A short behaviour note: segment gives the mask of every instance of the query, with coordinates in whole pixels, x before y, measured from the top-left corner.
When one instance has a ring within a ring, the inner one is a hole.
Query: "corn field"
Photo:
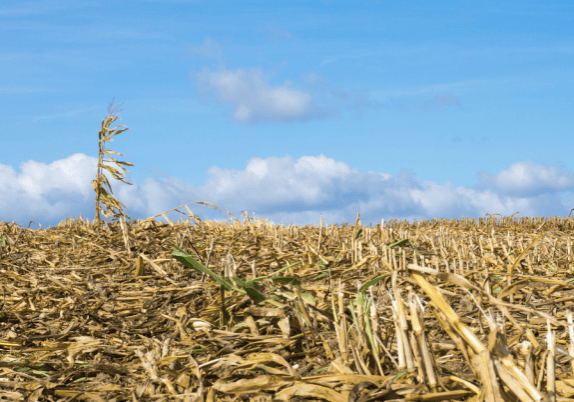
[[[0,303],[0,399],[22,401],[245,401],[334,401],[338,402],[397,401],[574,401],[574,324],[571,309],[574,304],[572,240],[574,217],[486,217],[412,222],[395,220],[367,226],[361,223],[359,212],[353,224],[311,226],[277,225],[245,214],[243,222],[229,214],[228,222],[201,221],[186,204],[143,220],[131,220],[115,197],[105,171],[117,180],[124,181],[122,170],[131,163],[116,161],[104,144],[128,129],[108,128],[117,119],[111,107],[99,130],[97,175],[92,185],[96,193],[96,219],[70,218],[49,229],[30,230],[15,223],[0,222]],[[165,214],[174,210],[188,217],[187,221],[172,222]],[[104,223],[99,213],[113,221]],[[154,220],[161,215],[167,223]]]
[[[202,221],[188,209],[188,221],[125,220],[99,225],[81,219],[69,219],[48,230],[21,229],[17,224],[0,223],[0,265],[3,274],[2,323],[0,334],[5,381],[0,382],[0,394],[7,399],[63,400],[67,398],[106,400],[269,401],[273,400],[344,401],[404,400],[409,401],[469,400],[504,401],[567,400],[574,395],[574,326],[570,309],[574,302],[570,232],[574,218],[521,218],[511,217],[410,222],[393,220],[369,227],[362,225],[358,215],[354,224],[309,226],[277,225],[245,215],[244,222],[232,217],[228,222]]]

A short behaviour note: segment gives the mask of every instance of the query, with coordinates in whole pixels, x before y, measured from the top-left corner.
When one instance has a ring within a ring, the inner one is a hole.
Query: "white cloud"
[[[380,104],[369,100],[367,94],[363,92],[354,93],[333,86],[322,78],[319,74],[312,72],[301,75],[301,86],[297,86],[287,80],[281,85],[272,85],[269,78],[261,68],[229,70],[223,67],[223,54],[221,45],[207,36],[203,44],[198,46],[187,46],[188,50],[206,57],[218,59],[220,66],[218,70],[214,71],[205,66],[201,72],[191,72],[197,81],[197,86],[203,101],[216,101],[230,106],[232,110],[231,115],[232,119],[239,123],[246,124],[265,121],[300,121],[337,116],[339,107],[348,106],[361,109],[367,106],[378,108]],[[269,28],[276,35],[289,38],[293,35],[287,31]]]
[[[33,161],[23,162],[20,167],[21,173],[17,173],[12,167],[0,164],[0,208],[2,221],[14,221],[24,224],[25,220],[48,221],[54,224],[68,216],[74,216],[79,212],[85,213],[90,198],[94,199],[91,181],[95,178],[97,166],[97,159],[78,153],[67,158],[47,164]]]
[[[222,69],[216,73],[206,68],[202,72],[197,73],[198,85],[203,95],[207,98],[214,93],[218,101],[231,105],[234,109],[232,116],[235,121],[242,123],[250,123],[258,121],[279,121],[302,120],[325,116],[326,112],[319,109],[314,103],[314,99],[310,94],[294,88],[292,84],[287,82],[280,86],[272,86],[268,83],[268,79],[260,69],[253,69],[249,72],[242,69],[234,71]]]
[[[489,174],[484,171],[480,172],[481,178],[481,184],[476,188],[485,188],[490,187],[497,193],[516,197],[520,196],[525,197],[531,197],[547,193],[574,189],[574,174],[571,172],[566,172],[555,166],[546,166],[529,161],[525,162],[520,161],[513,164],[506,170],[504,170],[494,175]]]
[[[520,211],[520,216],[542,216],[567,215],[574,204],[565,193],[574,188],[574,180],[571,173],[562,171],[557,168],[519,162],[494,175],[483,174],[480,185],[473,188],[456,187],[448,183],[421,182],[412,171],[402,171],[398,176],[376,172],[364,172],[323,155],[302,157],[296,160],[289,156],[250,159],[243,170],[222,169],[215,166],[209,169],[205,186],[196,186],[171,176],[158,179],[147,178],[143,184],[134,182],[127,173],[126,180],[134,185],[130,186],[108,177],[115,195],[126,207],[125,211],[134,219],[144,219],[189,202],[198,201],[210,202],[238,217],[244,211],[275,223],[318,224],[321,212],[326,224],[352,222],[360,209],[363,223],[379,222],[383,219],[417,219],[477,217],[489,212],[507,215]],[[69,217],[94,217],[94,192],[90,184],[96,175],[97,158],[75,153],[70,157],[47,164],[30,161],[21,164],[19,174],[10,166],[0,164],[0,221],[15,221],[25,226],[31,220],[46,227],[52,226]],[[189,207],[203,219],[226,219],[209,207],[193,204]],[[186,217],[172,211],[167,217],[174,220]]]

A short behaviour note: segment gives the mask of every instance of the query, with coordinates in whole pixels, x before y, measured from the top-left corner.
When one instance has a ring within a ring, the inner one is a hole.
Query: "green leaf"
[[[268,279],[272,281],[273,282],[283,283],[286,284],[290,284],[294,286],[299,286],[301,282],[297,279],[292,277],[272,277]]]
[[[246,327],[248,327],[247,324],[243,323],[239,323],[235,325],[234,324],[233,330],[235,330],[239,328]]]
[[[388,248],[392,248],[393,247],[398,246],[402,247],[408,243],[410,243],[413,248],[417,254],[418,255],[420,256],[420,254],[419,254],[416,246],[411,240],[407,238],[399,241],[387,246]]]
[[[242,287],[245,287],[246,283],[247,282],[245,282],[238,277],[233,277],[232,279],[239,285]]]
[[[180,248],[177,245],[173,244],[174,250],[170,255],[186,266],[193,268],[200,272],[204,273],[212,277],[215,281],[221,285],[227,290],[229,291],[233,289],[232,284],[227,280],[214,273],[210,270],[205,267],[197,261],[190,255]]]
[[[362,306],[363,310],[363,312],[366,312],[366,297],[365,292],[358,292],[356,297],[357,301],[358,304]]]
[[[286,270],[299,264],[303,262],[304,261],[300,261],[295,263],[294,263],[282,268],[277,271],[276,271],[270,275],[269,276],[275,275],[280,273]]]
[[[389,248],[391,248],[397,246],[401,246],[401,247],[408,243],[409,243],[409,239],[404,239],[387,246]]]
[[[256,303],[260,303],[266,300],[268,298],[260,292],[256,283],[254,280],[244,281],[237,277],[233,277],[233,280],[243,288],[246,292],[250,299]]]
[[[393,381],[395,381],[399,379],[409,371],[407,370],[405,370],[401,372],[396,375],[392,380]]]
[[[376,284],[386,277],[386,275],[382,275],[368,281],[360,287],[359,292],[365,292],[367,288]]]
[[[274,371],[270,368],[266,366],[262,365],[259,365],[254,368],[248,371],[250,371],[263,370],[270,373],[274,373]]]
[[[301,293],[301,297],[309,301],[314,305],[316,304],[316,301],[313,295],[309,293]]]
[[[87,378],[85,377],[81,377],[83,378],[79,378],[73,381],[73,383],[77,383],[87,381]]]
[[[247,286],[244,288],[248,295],[251,300],[256,303],[260,303],[264,302],[267,298],[266,296],[253,287],[249,286]]]

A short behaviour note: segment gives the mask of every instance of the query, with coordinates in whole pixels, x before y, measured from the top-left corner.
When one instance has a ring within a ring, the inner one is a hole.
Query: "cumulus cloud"
[[[261,69],[246,70],[242,69],[232,70],[221,68],[217,71],[213,71],[205,67],[202,72],[196,74],[198,88],[203,99],[207,101],[214,100],[231,106],[233,120],[242,124],[246,124],[263,121],[290,121],[297,120],[302,121],[337,116],[341,108],[352,108],[359,110],[368,107],[379,108],[381,104],[369,100],[366,93],[348,91],[331,85],[316,73],[307,73],[302,76],[302,84],[299,88],[289,81],[285,81],[284,85],[274,86],[269,84],[269,79]]]
[[[240,69],[234,71],[223,69],[212,71],[208,68],[204,68],[202,72],[197,73],[198,87],[205,100],[214,97],[219,101],[230,105],[233,109],[232,116],[235,121],[246,124],[258,121],[277,121],[306,120],[326,116],[328,113],[315,105],[313,97],[308,93],[296,88],[288,81],[280,86],[271,86],[268,79],[259,68],[248,71]]]
[[[531,197],[541,195],[547,193],[551,193],[574,189],[574,174],[563,170],[554,166],[545,166],[540,164],[536,164],[531,161],[513,163],[509,168],[494,175],[489,174],[484,171],[480,172],[481,179],[478,188],[492,188],[496,193],[515,197]]]
[[[18,173],[10,166],[0,164],[0,221],[15,221],[21,223],[28,220],[41,221],[56,223],[68,216],[76,216],[80,213],[89,213],[89,200],[94,198],[91,182],[96,177],[97,163],[97,158],[91,157],[78,153],[67,158],[47,164],[28,160],[20,165],[21,173]],[[95,208],[92,204],[92,215]]]
[[[296,160],[288,156],[250,159],[243,170],[224,169],[214,166],[208,170],[208,178],[203,186],[196,186],[169,175],[159,179],[146,178],[143,183],[135,182],[127,175],[130,186],[108,177],[115,195],[126,207],[125,211],[132,219],[145,219],[186,203],[197,201],[208,201],[240,218],[243,211],[275,223],[318,224],[321,213],[327,225],[353,220],[360,209],[363,223],[374,223],[390,219],[418,219],[474,217],[483,216],[487,212],[508,215],[518,212],[523,216],[542,216],[567,215],[574,203],[565,193],[574,188],[574,178],[571,173],[527,162],[518,162],[493,176],[483,172],[480,184],[474,188],[456,187],[449,183],[421,182],[413,171],[404,170],[395,177],[386,173],[362,171],[323,155],[302,157]],[[26,226],[30,220],[36,222],[30,228],[54,226],[69,217],[94,218],[94,193],[91,182],[96,176],[97,158],[75,153],[70,157],[47,164],[31,161],[21,163],[20,173],[10,166],[0,164],[0,221],[14,221]],[[191,209],[203,219],[225,220],[227,216],[208,207],[192,204]],[[168,217],[173,220],[187,219],[176,212],[169,212]]]
[[[219,67],[216,71],[205,66],[200,72],[191,72],[191,76],[195,79],[201,99],[208,102],[213,101],[225,104],[230,107],[232,120],[244,124],[267,121],[300,121],[337,116],[340,107],[364,108],[369,107],[379,108],[381,104],[369,100],[367,94],[362,92],[354,93],[333,86],[316,73],[306,73],[301,75],[301,85],[296,85],[287,79],[281,85],[272,85],[268,76],[259,68],[230,70],[223,67],[223,53],[220,44],[207,36],[201,46],[187,46],[188,50],[208,58],[215,58],[219,60]],[[290,32],[268,26],[266,31],[277,37],[293,38]]]

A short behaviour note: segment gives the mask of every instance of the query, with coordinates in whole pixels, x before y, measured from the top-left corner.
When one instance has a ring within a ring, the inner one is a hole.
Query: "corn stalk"
[[[104,162],[113,162],[121,169],[127,172],[129,171],[120,165],[133,166],[130,162],[116,161],[110,154],[115,154],[125,156],[115,151],[105,149],[105,141],[114,141],[111,137],[119,134],[129,129],[129,128],[118,130],[116,129],[126,126],[120,125],[112,129],[109,128],[110,124],[120,118],[115,116],[116,110],[112,110],[113,100],[108,109],[108,116],[102,120],[101,130],[99,132],[99,155],[96,180],[91,183],[96,193],[96,212],[94,226],[101,227],[100,211],[106,217],[113,220],[117,220],[122,217],[130,219],[128,215],[122,210],[123,204],[112,195],[113,193],[109,182],[102,169],[106,169],[114,178],[130,185],[132,183],[125,182],[123,173],[111,166],[104,165]],[[104,155],[111,159],[104,159]],[[101,200],[103,205],[99,205]],[[114,211],[116,208],[118,212]]]

